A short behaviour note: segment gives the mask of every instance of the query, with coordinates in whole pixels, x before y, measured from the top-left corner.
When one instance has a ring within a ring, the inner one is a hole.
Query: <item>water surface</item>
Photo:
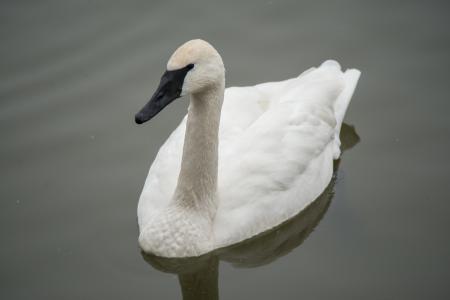
[[[133,123],[133,116],[153,92],[173,49],[188,39],[199,37],[209,40],[221,52],[227,69],[227,86],[246,85],[292,77],[328,58],[336,58],[345,67],[358,67],[363,74],[345,120],[354,125],[362,141],[344,154],[332,189],[335,195],[326,204],[327,209],[300,245],[296,240],[271,260],[244,266],[222,256],[208,258],[206,266],[217,272],[217,296],[221,299],[448,299],[450,268],[448,177],[450,134],[448,79],[450,45],[449,6],[445,1],[247,1],[213,3],[209,1],[43,1],[32,2],[4,1],[0,4],[0,66],[1,201],[0,206],[0,299],[177,299],[192,286],[192,277],[178,279],[177,272],[164,272],[148,264],[138,251],[137,240],[136,204],[148,169],[158,149],[186,112],[187,101],[176,101],[147,126],[139,127]]]

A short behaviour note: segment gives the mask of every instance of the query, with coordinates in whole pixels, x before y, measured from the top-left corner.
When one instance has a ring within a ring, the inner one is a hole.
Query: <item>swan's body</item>
[[[140,232],[139,243],[143,250],[160,256],[171,257],[197,256],[218,248],[233,244],[267,230],[296,215],[321,194],[331,180],[334,159],[339,158],[339,132],[346,110],[360,74],[358,70],[341,71],[339,64],[333,61],[327,61],[318,68],[311,68],[298,77],[284,81],[257,85],[252,87],[227,88],[224,93],[225,80],[222,61],[213,47],[201,40],[193,40],[180,47],[169,60],[168,70],[178,70],[190,64],[194,64],[194,69],[188,72],[183,82],[181,94],[191,94],[189,113],[160,149],[147,177],[138,205],[138,216]]]

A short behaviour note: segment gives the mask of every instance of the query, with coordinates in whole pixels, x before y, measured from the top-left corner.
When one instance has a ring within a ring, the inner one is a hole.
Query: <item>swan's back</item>
[[[251,237],[275,226],[295,215],[320,195],[330,181],[332,174],[332,161],[339,157],[339,130],[346,111],[360,74],[358,70],[348,70],[344,73],[337,62],[327,61],[317,68],[309,69],[298,77],[284,81],[261,84],[251,87],[226,88],[220,124],[219,141],[218,206],[214,224],[215,248],[232,244]],[[143,227],[152,215],[156,214],[168,205],[173,195],[179,173],[186,125],[186,117],[161,148],[149,172],[138,206],[139,227]]]

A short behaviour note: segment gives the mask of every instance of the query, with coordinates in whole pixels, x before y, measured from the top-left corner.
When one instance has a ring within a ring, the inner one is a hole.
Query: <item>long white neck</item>
[[[175,204],[185,207],[192,208],[200,212],[205,212],[209,218],[213,218],[215,214],[217,206],[216,199],[216,194],[218,171],[218,137],[221,109],[224,96],[224,80],[215,85],[199,93],[192,94],[189,105],[181,168],[174,197]]]

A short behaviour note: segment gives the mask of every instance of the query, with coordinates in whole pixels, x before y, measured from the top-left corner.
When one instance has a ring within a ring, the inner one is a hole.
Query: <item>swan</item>
[[[221,56],[212,45],[200,38],[182,44],[171,56],[157,89],[151,99],[135,116],[135,123],[141,124],[151,119],[174,100],[186,95],[191,96],[187,115],[161,147],[148,173],[138,204],[139,245],[142,251],[163,257],[195,257],[243,241],[272,228],[298,214],[323,192],[331,180],[333,171],[333,161],[340,157],[339,130],[361,72],[353,68],[342,72],[339,63],[331,60],[325,61],[320,67],[308,69],[298,77],[283,81],[259,84],[251,87],[234,87],[225,89],[225,69]]]

